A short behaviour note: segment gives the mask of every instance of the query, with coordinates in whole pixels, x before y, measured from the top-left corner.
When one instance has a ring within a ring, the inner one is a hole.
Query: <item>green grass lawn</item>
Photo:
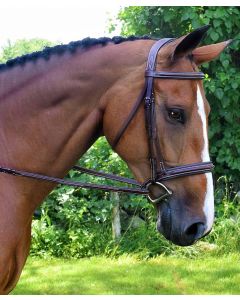
[[[51,295],[60,294],[75,294],[84,295],[88,294],[92,295],[97,294],[175,294],[240,294],[240,255],[232,255],[221,257],[211,257],[192,259],[184,258],[160,257],[144,261],[139,260],[133,257],[122,257],[115,259],[96,257],[88,259],[70,260],[55,259],[47,260],[33,258],[29,258],[19,282],[12,294],[16,295],[25,294],[47,294]]]

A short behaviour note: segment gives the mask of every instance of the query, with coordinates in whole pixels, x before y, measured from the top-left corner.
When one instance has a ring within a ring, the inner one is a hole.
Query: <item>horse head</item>
[[[168,239],[176,244],[184,246],[192,244],[210,232],[214,222],[214,196],[212,173],[197,174],[193,176],[183,176],[167,181],[165,185],[150,180],[152,169],[149,159],[152,155],[148,140],[149,136],[145,125],[150,126],[144,115],[144,106],[140,105],[136,113],[127,124],[128,125],[116,143],[114,137],[118,133],[114,129],[120,127],[126,117],[126,113],[132,109],[136,91],[143,82],[138,70],[128,77],[129,82],[123,84],[119,89],[119,97],[114,97],[114,110],[108,109],[105,118],[104,129],[109,142],[114,146],[116,151],[127,163],[137,180],[142,184],[148,187],[151,199],[161,199],[162,193],[168,191],[168,197],[162,201],[153,201],[158,213],[157,222],[157,229]],[[158,152],[157,162],[163,163],[169,169],[179,166],[186,166],[210,161],[208,139],[208,118],[210,111],[210,107],[204,92],[202,81],[196,76],[195,80],[173,76],[169,78],[158,77],[152,81],[155,106],[155,127]],[[205,26],[182,37],[165,43],[160,49],[156,58],[156,71],[168,74],[193,74],[198,71],[198,66],[217,57],[229,43],[229,41],[200,47],[198,46],[209,26]],[[111,132],[108,130],[111,123]],[[111,110],[111,116],[107,113]]]

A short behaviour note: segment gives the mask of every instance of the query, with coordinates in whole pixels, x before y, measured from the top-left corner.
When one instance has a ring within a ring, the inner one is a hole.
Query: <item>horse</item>
[[[146,121],[144,105],[142,101],[116,143],[116,136],[132,110],[134,104],[144,86],[144,74],[149,51],[157,41],[153,38],[132,36],[125,38],[121,37],[93,39],[89,38],[64,45],[55,46],[10,60],[0,66],[0,134],[1,166],[63,178],[76,162],[99,137],[104,135],[114,150],[126,163],[139,184],[144,184],[151,176],[152,169],[149,160],[149,145],[148,130],[145,125]],[[208,140],[207,130],[210,107],[205,96],[202,81],[199,76],[195,78],[154,78],[149,75],[152,79],[151,97],[154,97],[154,130],[162,158],[156,157],[157,161],[162,161],[170,168],[209,161]],[[56,185],[55,183],[17,176],[12,176],[2,171],[0,175],[1,186],[0,195],[0,294],[8,294],[17,283],[29,253],[31,234],[31,224],[34,211]],[[181,176],[168,181],[165,185],[152,180],[145,186],[151,199],[161,198],[163,191],[168,193],[168,197],[160,201],[152,201],[157,211],[157,230],[175,244],[184,246],[191,245],[211,231],[214,219],[214,201],[212,175],[205,170],[191,176]],[[215,59],[228,45],[229,41],[198,47],[208,28],[206,25],[186,35],[167,42],[155,51],[154,67],[159,71],[172,73],[195,73],[201,64]]]

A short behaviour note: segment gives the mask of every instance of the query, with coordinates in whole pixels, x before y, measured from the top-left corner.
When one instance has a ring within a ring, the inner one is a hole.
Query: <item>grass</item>
[[[125,256],[115,259],[100,257],[95,257],[88,259],[70,260],[56,259],[46,260],[33,258],[29,258],[19,282],[12,294],[16,295],[31,294],[44,294],[53,295],[60,294],[95,295],[101,294],[110,295],[114,294],[129,295],[133,294],[140,295],[171,294],[175,295],[188,294],[240,294],[240,254],[232,254],[224,257],[211,257],[211,256],[194,259],[184,258],[160,257],[143,261],[133,257]]]

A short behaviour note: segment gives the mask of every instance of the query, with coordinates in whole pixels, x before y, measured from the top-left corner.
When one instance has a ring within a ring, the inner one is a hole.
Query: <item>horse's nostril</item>
[[[185,230],[185,234],[188,235],[195,235],[196,233],[197,231],[198,233],[198,223],[195,223],[193,224]]]
[[[198,223],[194,223],[185,230],[184,232],[186,236],[191,237],[196,240],[200,238],[203,234],[205,230],[205,226],[204,223],[200,222],[196,222]]]

